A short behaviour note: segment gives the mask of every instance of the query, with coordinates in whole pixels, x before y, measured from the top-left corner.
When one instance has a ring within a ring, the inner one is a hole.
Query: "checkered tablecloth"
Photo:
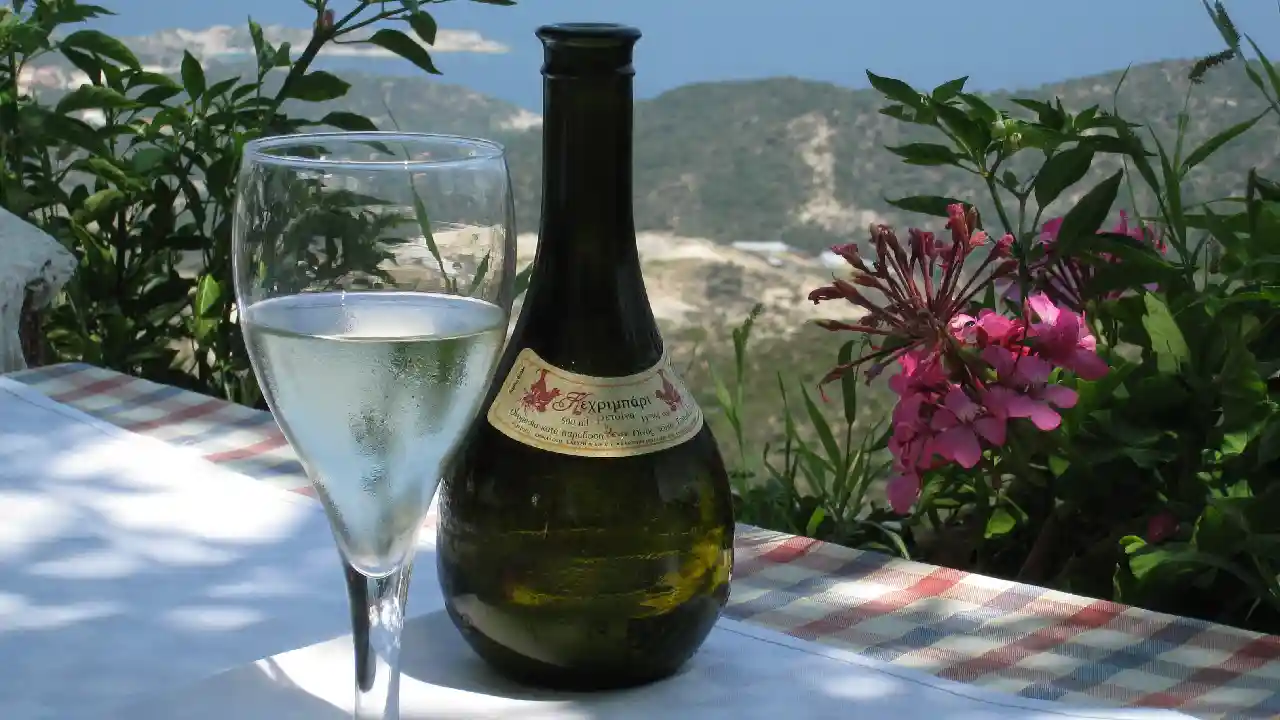
[[[1022,696],[1068,702],[1173,708],[1202,718],[1277,718],[1280,714],[1280,638],[898,559],[742,525],[738,530],[730,616],[903,667]],[[197,450],[207,459],[286,490],[311,494],[304,472],[269,414],[86,365],[65,364],[21,372],[10,376],[57,400],[125,429]]]

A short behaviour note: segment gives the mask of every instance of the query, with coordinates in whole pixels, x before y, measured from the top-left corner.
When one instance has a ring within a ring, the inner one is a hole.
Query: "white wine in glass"
[[[357,720],[398,719],[399,649],[408,585],[418,534],[443,471],[480,408],[506,335],[513,293],[515,246],[509,177],[502,147],[486,141],[446,136],[396,133],[324,133],[267,138],[247,143],[239,181],[232,250],[240,324],[254,371],[273,416],[302,462],[328,516],[344,566],[352,606]]]

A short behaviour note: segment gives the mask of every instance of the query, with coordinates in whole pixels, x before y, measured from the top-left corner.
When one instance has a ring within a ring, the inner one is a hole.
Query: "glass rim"
[[[474,137],[437,133],[386,131],[335,131],[285,134],[254,139],[246,143],[243,149],[245,164],[251,163],[291,167],[319,169],[405,170],[449,167],[505,158],[505,147],[498,142]],[[399,142],[421,146],[438,146],[467,147],[476,151],[474,155],[435,159],[415,159],[364,160],[312,158],[289,154],[272,154],[270,150],[326,140],[338,140],[344,143],[377,142]]]

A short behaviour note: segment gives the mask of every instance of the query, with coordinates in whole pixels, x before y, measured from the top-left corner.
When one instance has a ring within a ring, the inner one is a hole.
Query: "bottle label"
[[[501,389],[487,413],[487,421],[499,431],[518,442],[547,451],[576,456],[610,458],[641,455],[674,447],[691,439],[703,428],[704,415],[689,391],[672,368],[667,354],[655,366],[639,373],[621,377],[595,377],[569,372],[551,365],[527,347],[519,353]]]

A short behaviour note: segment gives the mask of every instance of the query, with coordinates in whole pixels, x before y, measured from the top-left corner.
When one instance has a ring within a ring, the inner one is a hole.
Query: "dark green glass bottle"
[[[638,259],[632,211],[632,48],[641,34],[631,27],[567,23],[538,29],[545,51],[543,208],[538,250],[523,310],[497,371],[485,414],[475,423],[441,487],[437,566],[449,615],[472,647],[495,668],[514,679],[545,686],[579,689],[617,688],[656,680],[677,671],[700,647],[727,601],[733,557],[733,514],[727,472],[699,407],[674,370],[651,311]]]

